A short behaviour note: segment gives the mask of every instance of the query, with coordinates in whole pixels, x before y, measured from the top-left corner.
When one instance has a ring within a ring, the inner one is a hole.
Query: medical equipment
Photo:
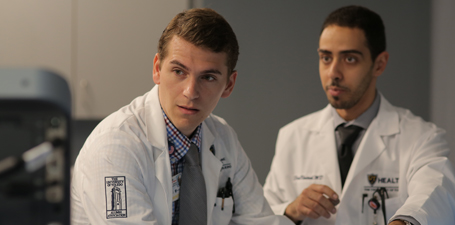
[[[71,100],[69,88],[65,80],[53,72],[33,69],[26,69],[0,68],[0,202],[0,210],[3,214],[0,218],[0,224],[50,224],[55,225],[62,224],[69,224],[69,182],[70,178],[69,153],[69,129],[71,117]]]

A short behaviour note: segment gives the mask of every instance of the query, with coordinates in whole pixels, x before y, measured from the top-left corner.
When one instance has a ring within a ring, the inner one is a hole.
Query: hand
[[[395,220],[390,223],[388,224],[391,225],[407,225],[401,220]]]
[[[336,212],[335,206],[339,200],[338,196],[332,189],[325,185],[313,184],[308,187],[309,188],[304,189],[300,195],[290,204],[287,207],[285,211],[285,215],[289,218],[295,222],[301,221],[308,217],[316,219],[322,216],[326,218],[330,218],[330,213],[335,214]],[[329,198],[325,197],[329,195]]]

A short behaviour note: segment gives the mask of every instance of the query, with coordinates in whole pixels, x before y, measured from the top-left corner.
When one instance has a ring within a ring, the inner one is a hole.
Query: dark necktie
[[[198,147],[194,144],[192,142],[189,150],[184,157],[185,161],[181,179],[180,200],[179,225],[207,225],[207,197],[204,177],[203,176],[199,156]]]
[[[338,154],[338,158],[341,178],[342,184],[343,188],[348,173],[353,159],[353,155],[352,146],[356,140],[360,132],[363,128],[353,125],[347,127],[343,127],[341,124],[340,126],[338,126],[337,130],[340,136],[341,142],[342,143],[341,150]]]

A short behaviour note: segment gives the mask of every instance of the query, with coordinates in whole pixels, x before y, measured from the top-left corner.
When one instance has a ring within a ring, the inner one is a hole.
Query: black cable
[[[382,206],[383,215],[384,219],[384,224],[387,224],[386,217],[386,210],[385,197],[385,193],[387,196],[387,198],[389,198],[388,193],[386,188],[382,187],[381,187],[378,192],[381,198]]]

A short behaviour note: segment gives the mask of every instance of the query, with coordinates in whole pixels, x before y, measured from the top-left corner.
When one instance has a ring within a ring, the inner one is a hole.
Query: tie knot
[[[352,125],[345,127],[341,125],[339,127],[338,125],[337,131],[338,131],[340,136],[341,142],[343,145],[352,146],[353,142],[354,143],[358,136],[360,132],[363,128],[358,126]]]
[[[190,147],[188,151],[185,156],[185,166],[188,165],[200,165],[200,162],[198,148],[194,143],[191,143]]]

